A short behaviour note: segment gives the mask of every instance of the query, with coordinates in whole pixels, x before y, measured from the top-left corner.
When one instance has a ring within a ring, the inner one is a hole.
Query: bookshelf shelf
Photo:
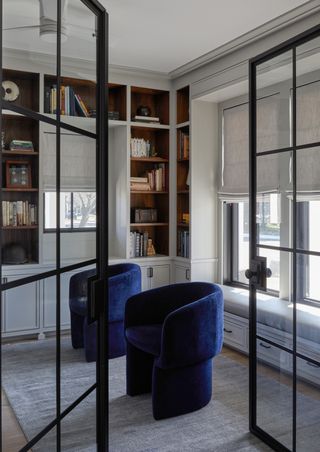
[[[154,227],[163,226],[167,226],[170,224],[166,222],[158,222],[156,223],[131,223],[130,226],[133,227]]]
[[[167,125],[152,123],[131,121],[130,124],[133,127],[137,127],[143,129],[165,130],[169,130],[171,126]]]
[[[178,129],[188,127],[190,126],[190,122],[188,121],[181,123],[176,125],[177,130]]]
[[[130,193],[133,194],[139,194],[156,195],[162,195],[169,194],[169,192],[167,191],[160,191],[142,190],[131,190]]]
[[[38,229],[38,225],[31,225],[29,226],[2,226],[1,229],[4,230],[26,230],[31,229],[29,230]]]
[[[6,156],[15,155],[28,156],[32,156],[36,157],[39,156],[39,152],[33,151],[16,151],[6,150],[2,150],[1,152],[3,156],[8,157]]]
[[[177,192],[176,206],[177,210],[176,249],[176,256],[183,258],[190,258],[190,247],[189,224],[184,221],[185,216],[190,216],[190,203],[189,199],[190,195],[189,185],[188,181],[189,177],[190,162],[189,157],[190,149],[189,138],[190,134],[189,109],[189,94],[190,96],[189,86],[179,89],[176,93],[177,110],[176,123],[176,151],[177,171],[176,176],[177,184],[176,188]]]
[[[18,192],[22,193],[24,192],[26,193],[31,192],[35,193],[38,192],[38,188],[6,188],[2,188],[2,191],[5,192]]]
[[[170,160],[159,157],[131,157],[130,160],[134,162],[160,163],[168,163],[169,161]]]

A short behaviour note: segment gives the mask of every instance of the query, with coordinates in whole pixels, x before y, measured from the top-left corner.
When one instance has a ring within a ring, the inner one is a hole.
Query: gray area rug
[[[152,417],[151,396],[145,395],[132,398],[125,395],[125,357],[110,360],[110,404],[109,408],[110,420],[110,452],[151,451],[203,451],[222,452],[245,451],[267,451],[271,450],[248,432],[248,368],[220,354],[214,361],[214,381],[213,398],[209,405],[199,411],[182,416],[156,422]],[[27,438],[31,438],[55,417],[55,343],[51,338],[47,340],[8,345],[3,346],[3,387],[20,424]],[[258,412],[261,417],[261,423],[289,446],[291,429],[290,409],[291,397],[290,388],[271,379],[260,376],[258,386],[263,406]],[[82,350],[72,350],[69,338],[62,339],[62,410],[71,403],[94,382],[95,363],[85,363]],[[80,404],[78,408],[62,421],[62,450],[71,452],[94,451],[95,420],[94,393]],[[320,417],[319,402],[315,404],[310,398],[303,396],[297,400],[305,413],[299,425],[305,439],[300,441],[302,452],[315,450],[314,445],[319,443],[319,434],[315,443],[315,435],[318,429],[312,428]],[[55,451],[55,437],[54,432],[45,437],[33,451]],[[304,448],[306,440],[310,445]]]

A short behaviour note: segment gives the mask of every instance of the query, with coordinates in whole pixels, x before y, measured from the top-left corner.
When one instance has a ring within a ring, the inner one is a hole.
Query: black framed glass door
[[[2,450],[42,451],[53,450],[107,450],[107,299],[108,233],[107,178],[108,170],[107,67],[108,26],[106,10],[95,0],[27,0],[23,1],[1,0],[0,4],[1,14],[1,138],[0,240],[1,256],[1,383],[2,409],[1,428]],[[89,336],[97,360],[87,363],[84,347]]]
[[[320,62],[320,26],[250,60],[250,267],[245,274],[250,280],[250,430],[277,451],[318,451],[320,435],[316,420],[320,414],[320,351],[319,346],[320,284],[318,274],[320,259],[318,236],[320,216],[320,146]]]

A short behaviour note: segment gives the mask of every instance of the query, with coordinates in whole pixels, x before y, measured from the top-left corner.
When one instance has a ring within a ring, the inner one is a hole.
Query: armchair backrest
[[[136,264],[132,264],[119,264],[109,267],[109,322],[119,321],[124,319],[125,304],[130,297],[141,292],[141,273],[140,266]]]
[[[164,322],[162,334],[161,354],[157,365],[162,368],[181,367],[193,364],[216,356],[221,350],[223,342],[223,297],[221,289],[215,285],[212,293],[196,301],[179,308],[171,312],[166,318]]]

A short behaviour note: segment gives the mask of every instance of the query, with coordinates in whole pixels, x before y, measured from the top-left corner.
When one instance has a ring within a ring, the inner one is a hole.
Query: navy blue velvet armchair
[[[114,358],[126,354],[126,345],[124,337],[124,318],[125,304],[128,298],[141,291],[141,271],[138,265],[130,263],[124,263],[115,265],[109,266],[109,315],[108,319],[109,327],[109,349],[108,358]],[[71,319],[71,332],[72,346],[75,348],[85,348],[85,355],[88,362],[96,360],[97,344],[96,345],[97,327],[96,322],[89,325],[87,319],[87,282],[89,277],[94,276],[97,270],[93,269],[80,272],[70,278],[69,295],[69,303]]]
[[[187,413],[201,408],[211,401],[212,391],[212,371],[213,359],[221,350],[223,342],[223,295],[219,286],[209,283],[194,282],[167,286],[143,292],[130,298],[127,302],[125,312],[125,332],[127,343],[127,394],[132,396],[152,391],[153,413],[155,419],[160,419]]]

